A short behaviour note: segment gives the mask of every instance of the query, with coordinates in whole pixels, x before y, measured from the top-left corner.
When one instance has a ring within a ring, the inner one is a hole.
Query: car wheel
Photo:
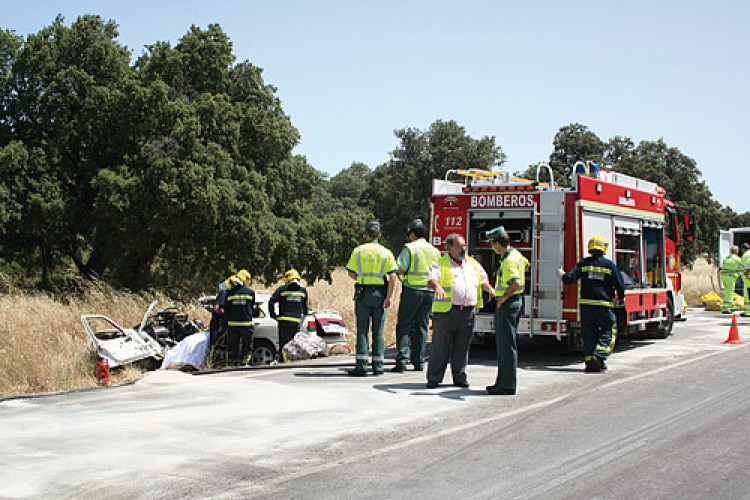
[[[254,366],[265,365],[269,365],[275,358],[276,350],[272,343],[265,339],[261,339],[254,342],[251,364]]]

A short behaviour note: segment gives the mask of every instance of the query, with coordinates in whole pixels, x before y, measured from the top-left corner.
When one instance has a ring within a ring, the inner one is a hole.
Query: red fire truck
[[[570,187],[560,187],[555,184],[552,169],[544,163],[537,167],[535,181],[484,170],[450,170],[444,180],[433,180],[431,204],[431,240],[441,251],[445,251],[445,238],[452,233],[459,233],[467,240],[468,252],[482,264],[493,282],[498,258],[486,239],[486,233],[501,224],[511,236],[511,245],[521,251],[531,263],[527,270],[523,313],[518,330],[520,335],[553,337],[573,347],[580,345],[579,286],[562,286],[558,270],[562,268],[568,271],[587,253],[587,242],[595,233],[605,236],[609,243],[606,256],[616,263],[626,284],[626,299],[616,307],[619,334],[645,335],[662,338],[670,334],[675,319],[684,319],[686,312],[680,277],[680,249],[682,242],[692,241],[693,217],[689,214],[679,214],[676,206],[665,198],[665,190],[657,184],[616,172],[604,170],[593,162],[577,162]],[[475,341],[480,342],[494,334],[494,301],[477,313],[474,329]],[[540,174],[547,172],[548,183],[540,182]]]

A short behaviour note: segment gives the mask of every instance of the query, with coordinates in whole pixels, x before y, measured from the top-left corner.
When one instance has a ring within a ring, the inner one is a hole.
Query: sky
[[[648,0],[525,0],[374,0],[367,2],[348,0],[128,0],[29,0],[4,3],[1,27],[25,36],[50,24],[61,13],[69,26],[81,14],[96,14],[119,23],[120,41],[137,57],[147,45],[163,40],[176,44],[193,24],[204,29],[217,22],[231,39],[237,62],[248,61],[263,69],[265,83],[275,86],[283,108],[302,135],[295,152],[306,156],[312,167],[332,175],[358,161],[374,168],[388,160],[399,144],[393,132],[404,127],[426,131],[435,120],[454,120],[476,139],[491,135],[507,156],[506,170],[513,172],[548,159],[556,131],[570,123],[582,123],[604,141],[616,136],[630,137],[636,143],[661,139],[694,159],[715,199],[740,213],[750,211],[750,185],[744,157],[750,142],[750,1]]]

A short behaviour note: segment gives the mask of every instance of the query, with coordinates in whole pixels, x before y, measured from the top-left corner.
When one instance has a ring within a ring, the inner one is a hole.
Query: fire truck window
[[[643,285],[640,255],[640,234],[617,234],[615,241],[615,248],[614,253],[616,266],[637,286]]]
[[[664,272],[663,266],[664,258],[663,229],[659,228],[644,228],[643,235],[644,239],[646,262],[646,273],[648,278],[648,282],[651,287],[664,287],[666,278]]]

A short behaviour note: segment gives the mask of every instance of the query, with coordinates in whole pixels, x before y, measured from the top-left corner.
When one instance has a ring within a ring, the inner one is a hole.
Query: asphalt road
[[[536,343],[524,343],[520,361],[518,396],[485,396],[483,388],[495,379],[491,350],[474,349],[468,373],[472,388],[462,389],[446,385],[432,391],[424,388],[424,373],[412,372],[359,379],[347,377],[342,366],[307,366],[278,370],[251,370],[196,376],[173,372],[155,372],[133,386],[0,402],[0,498],[58,497],[159,498],[389,498],[750,498],[750,362],[747,347],[723,345],[729,331],[730,317],[693,309],[687,322],[676,324],[674,335],[668,339],[620,342],[605,374],[584,374],[579,358]],[[740,336],[750,343],[750,320],[740,319]]]

